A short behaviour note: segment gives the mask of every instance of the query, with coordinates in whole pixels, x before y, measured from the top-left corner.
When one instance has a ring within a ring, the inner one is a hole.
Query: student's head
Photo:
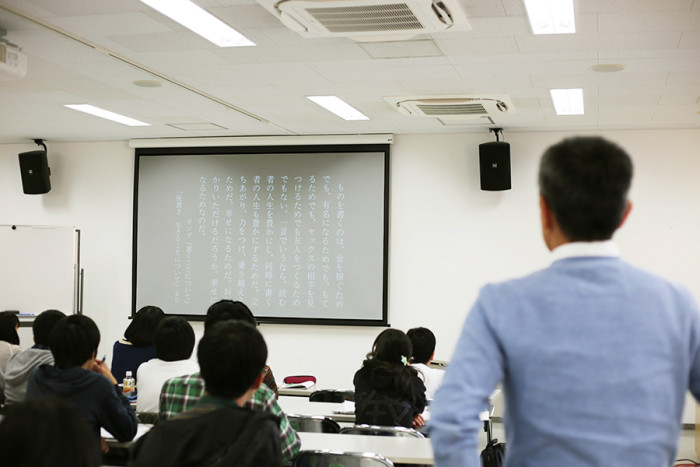
[[[90,429],[76,409],[68,403],[60,399],[50,396],[30,399],[20,403],[11,405],[0,422],[0,457],[3,467],[98,467],[101,463],[101,455]]]
[[[240,397],[255,384],[264,368],[267,357],[267,347],[263,338],[256,328],[249,324],[241,321],[224,321],[213,325],[207,329],[199,343],[197,354],[201,375],[205,382],[206,390],[211,395],[233,399]]]
[[[154,343],[156,351],[156,357],[165,361],[176,361],[189,359],[194,349],[195,337],[193,329],[189,322],[182,317],[170,316],[163,319],[156,329],[154,336]]]
[[[436,340],[434,334],[428,329],[423,327],[411,328],[407,333],[407,335],[411,342],[413,350],[413,362],[416,363],[428,364],[432,358],[435,350]]]
[[[59,368],[68,368],[76,366],[81,366],[95,356],[100,340],[100,332],[94,321],[90,318],[84,315],[70,315],[56,323],[49,337],[49,345],[55,361],[55,366]]]
[[[412,355],[412,346],[411,342],[404,332],[397,329],[390,328],[381,332],[377,337],[374,342],[371,355],[374,359],[393,364],[398,364],[405,365]]]
[[[125,332],[124,337],[136,347],[147,347],[153,345],[153,336],[156,329],[161,320],[165,317],[163,310],[156,306],[144,306],[134,315],[131,322]]]
[[[633,169],[631,159],[624,150],[615,144],[599,137],[573,137],[549,147],[542,157],[539,170],[539,185],[540,195],[554,215],[561,231],[569,241],[594,241],[610,239],[617,228],[621,225],[628,208],[627,196],[631,183]]]
[[[58,310],[46,310],[37,316],[33,321],[32,328],[35,344],[46,346],[49,346],[49,335],[55,325],[62,319],[66,317],[64,313]]]
[[[0,312],[0,341],[4,341],[12,344],[19,345],[20,341],[17,329],[19,326],[19,319],[15,313],[8,311]]]
[[[213,324],[229,320],[239,321],[243,321],[248,323],[255,327],[257,323],[250,309],[243,302],[224,299],[212,304],[208,309],[204,324],[205,333]]]

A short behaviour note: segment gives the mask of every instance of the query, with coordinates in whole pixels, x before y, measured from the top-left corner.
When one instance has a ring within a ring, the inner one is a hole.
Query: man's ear
[[[254,382],[250,388],[256,390],[259,389],[262,384],[264,378],[264,374],[261,372],[256,378]]]
[[[631,201],[630,202],[628,199],[626,208],[620,222],[618,226],[618,229],[624,224],[630,213],[633,205]]]

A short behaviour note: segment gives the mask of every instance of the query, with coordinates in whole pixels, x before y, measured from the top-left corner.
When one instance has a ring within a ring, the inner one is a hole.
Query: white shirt
[[[136,377],[137,383],[137,412],[157,412],[159,408],[159,400],[162,387],[165,381],[173,377],[191,374],[195,373],[199,371],[199,367],[197,363],[191,360],[183,360],[168,362],[155,358],[141,364],[138,369]]]
[[[419,376],[424,383],[426,390],[426,399],[430,400],[434,399],[435,394],[438,388],[441,384],[445,373],[445,371],[440,369],[430,367],[424,364],[414,363],[410,365],[417,370]]]

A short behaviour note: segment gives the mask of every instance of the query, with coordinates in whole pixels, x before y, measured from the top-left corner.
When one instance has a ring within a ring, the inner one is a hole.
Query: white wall
[[[404,330],[419,325],[432,328],[438,339],[437,358],[449,360],[465,316],[482,284],[531,272],[548,264],[548,253],[540,238],[536,175],[538,159],[544,148],[570,134],[560,133],[506,133],[506,140],[511,143],[512,190],[505,192],[484,192],[479,189],[478,144],[493,139],[488,135],[397,135],[392,151],[389,315],[391,326]],[[131,241],[134,155],[125,142],[79,143],[48,143],[53,188],[47,196],[23,195],[16,153],[34,149],[34,145],[0,145],[0,224],[74,225],[82,231],[82,265],[85,269],[84,312],[97,321],[103,336],[99,354],[108,353],[127,325],[131,291]],[[700,236],[700,217],[697,206],[700,196],[700,133],[696,130],[658,131],[601,132],[627,149],[634,159],[636,172],[631,197],[635,205],[629,221],[616,237],[627,260],[684,283],[700,298],[700,248],[695,244]],[[380,329],[363,327],[262,325],[270,350],[269,362],[279,380],[289,374],[316,374],[321,387],[352,388],[352,377]],[[31,332],[22,330],[22,345],[31,346]]]

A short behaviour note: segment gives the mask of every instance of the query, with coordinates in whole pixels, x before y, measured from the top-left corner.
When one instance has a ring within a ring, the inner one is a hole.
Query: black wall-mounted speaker
[[[50,170],[47,159],[47,154],[45,150],[37,150],[18,154],[23,188],[24,194],[44,194],[49,192],[51,188],[50,179]]]
[[[480,181],[482,190],[489,191],[501,191],[511,189],[510,158],[510,145],[506,142],[487,142],[479,145]]]

